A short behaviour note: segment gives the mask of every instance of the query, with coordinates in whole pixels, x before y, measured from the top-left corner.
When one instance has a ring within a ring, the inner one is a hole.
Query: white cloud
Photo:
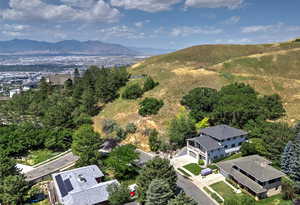
[[[233,16],[223,22],[224,24],[231,25],[239,23],[240,19],[241,19],[240,16]]]
[[[245,0],[186,0],[185,5],[187,7],[207,8],[224,8],[235,9],[241,7],[244,1]]]
[[[242,38],[240,39],[217,39],[215,42],[219,44],[242,44],[253,43],[253,41],[251,39],[247,38]]]
[[[300,30],[300,26],[287,25],[282,23],[277,23],[279,24],[269,25],[257,25],[245,27],[242,27],[241,30],[242,33],[263,33],[267,32],[271,33],[280,32],[282,33],[287,32],[299,32]]]
[[[64,4],[57,5],[51,4],[46,3],[41,0],[10,0],[9,3],[10,8],[0,11],[0,19],[9,20],[18,20],[22,21],[31,20],[42,20],[47,21],[51,20],[62,21],[96,21],[113,22],[117,20],[120,16],[120,12],[115,8],[113,8],[107,3],[103,0],[91,1],[87,0],[94,5],[88,7],[82,8],[80,3],[78,7],[74,7],[70,0],[64,0]],[[84,1],[78,0],[74,0],[77,2],[82,2]]]
[[[221,29],[216,28],[212,27],[192,27],[185,26],[181,27],[177,27],[172,29],[171,34],[171,35],[176,37],[181,36],[183,37],[198,34],[219,34],[223,32],[223,30]]]
[[[144,20],[146,21],[135,22],[134,25],[139,28],[141,28],[145,26],[145,24],[150,23],[150,20]]]
[[[31,27],[27,25],[15,24],[2,24],[4,25],[0,25],[0,29],[2,34],[6,36],[15,37],[17,37],[24,36],[27,31],[29,31],[29,30]]]
[[[242,33],[251,33],[260,32],[264,32],[272,30],[275,28],[273,25],[267,25],[265,26],[259,25],[255,26],[251,26],[245,27],[242,28]]]
[[[143,27],[144,26],[144,22],[136,22],[134,25],[139,28]]]
[[[111,28],[104,28],[97,31],[100,33],[103,40],[105,40],[115,38],[135,39],[141,39],[145,38],[145,33],[136,31],[136,30],[127,26],[123,25],[118,25],[120,26],[109,27]]]
[[[129,10],[129,9],[133,9],[140,10],[148,12],[156,12],[170,10],[172,6],[182,1],[183,0],[111,0],[111,5],[118,7],[122,7]]]

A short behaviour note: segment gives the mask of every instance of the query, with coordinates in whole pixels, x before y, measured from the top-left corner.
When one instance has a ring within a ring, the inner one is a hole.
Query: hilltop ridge
[[[120,99],[106,106],[102,112],[94,118],[95,126],[96,130],[101,131],[101,123],[103,119],[114,119],[119,123],[124,125],[129,122],[134,122],[143,127],[155,128],[164,133],[170,121],[180,111],[180,101],[183,96],[192,89],[198,87],[208,87],[218,89],[227,84],[234,82],[242,82],[252,85],[259,93],[269,95],[275,93],[279,94],[282,98],[287,114],[282,120],[292,124],[300,117],[299,105],[300,99],[300,42],[296,40],[287,42],[270,44],[248,45],[209,45],[195,46],[164,55],[151,57],[140,63],[129,68],[129,72],[133,75],[140,75],[144,74],[149,75],[161,84],[151,91],[146,93],[143,97],[155,97],[164,100],[165,105],[157,115],[145,118],[138,115],[138,104],[141,99],[135,101]],[[132,80],[137,82],[142,80]]]

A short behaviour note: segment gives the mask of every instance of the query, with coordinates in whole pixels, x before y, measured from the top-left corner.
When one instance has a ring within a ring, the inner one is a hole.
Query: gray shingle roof
[[[262,162],[252,160],[254,159],[249,159],[247,160],[239,161],[232,163],[235,165],[239,168],[246,172],[260,181],[263,182],[278,178],[279,178],[285,175],[285,174],[269,165],[269,164]]]
[[[208,135],[220,140],[222,140],[234,137],[246,135],[248,133],[244,131],[236,128],[231,127],[227,125],[218,125],[216,126],[210,127],[202,129],[200,132],[206,135]]]
[[[99,183],[96,179],[100,178],[104,176],[100,169],[97,166],[94,165],[71,170],[55,174],[52,175],[52,176],[59,200],[65,205],[89,205],[96,204],[102,202],[107,201],[108,197],[107,187],[111,184],[119,182],[115,180]]]
[[[200,144],[202,146],[208,151],[215,150],[223,147],[215,140],[210,137],[203,135],[200,136],[195,138],[189,139],[191,142],[191,140],[196,142]]]
[[[251,155],[253,156],[249,156],[236,159],[217,163],[217,166],[228,174],[229,174],[236,180],[240,183],[249,188],[253,191],[257,193],[263,193],[265,190],[261,185],[256,182],[252,180],[247,176],[243,174],[232,167],[236,166],[250,175],[262,182],[268,181],[279,178],[285,175],[285,174],[269,165],[272,163],[268,160],[260,156],[256,155]]]

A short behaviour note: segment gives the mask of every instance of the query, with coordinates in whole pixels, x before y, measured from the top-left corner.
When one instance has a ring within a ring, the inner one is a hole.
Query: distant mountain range
[[[49,42],[29,40],[23,39],[16,39],[8,41],[0,41],[0,55],[88,55],[111,56],[124,56],[147,55],[156,55],[166,53],[169,51],[165,50],[147,48],[129,48],[122,45],[118,44],[105,43],[100,41],[87,41],[67,40],[54,43]]]

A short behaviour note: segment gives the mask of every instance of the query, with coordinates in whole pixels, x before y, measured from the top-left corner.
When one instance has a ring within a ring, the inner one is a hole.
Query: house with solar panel
[[[118,184],[117,180],[102,182],[104,175],[98,167],[94,165],[91,166],[83,167],[76,169],[65,171],[60,173],[52,174],[53,182],[53,192],[50,197],[53,205],[59,203],[65,205],[100,205],[105,204],[108,200],[109,195],[107,189],[109,185],[114,184]]]
[[[197,161],[202,160],[204,161],[206,166],[216,160],[232,154],[240,151],[241,144],[246,141],[247,132],[236,128],[231,127],[227,125],[219,125],[216,126],[205,128],[201,130],[199,136],[191,139],[187,139],[187,154],[192,157],[196,159]]]
[[[236,159],[217,163],[221,174],[235,182],[242,188],[254,196],[257,200],[273,196],[281,193],[282,178],[285,174],[271,166],[271,161],[257,155],[253,155],[251,156],[243,157]]]

